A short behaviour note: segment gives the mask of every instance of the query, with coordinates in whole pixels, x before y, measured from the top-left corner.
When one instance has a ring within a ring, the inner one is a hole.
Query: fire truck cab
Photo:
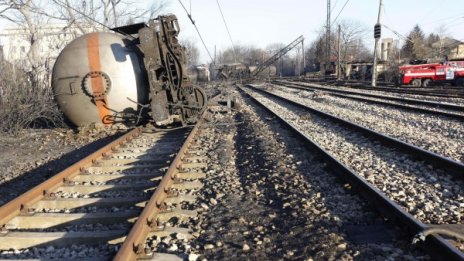
[[[410,65],[400,66],[400,83],[406,85],[411,85],[415,87],[429,87],[432,83],[436,83],[440,82],[443,83],[447,82],[459,86],[464,86],[464,61],[449,61],[442,63],[434,63],[428,64]]]

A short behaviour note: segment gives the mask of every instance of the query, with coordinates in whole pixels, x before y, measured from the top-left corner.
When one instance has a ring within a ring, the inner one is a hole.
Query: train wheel
[[[413,87],[420,87],[422,83],[420,79],[414,79],[411,83]]]
[[[422,87],[429,87],[432,83],[431,79],[424,79],[422,82]]]
[[[178,94],[180,98],[183,102],[182,115],[182,121],[183,125],[191,124],[196,122],[199,118],[201,113],[206,109],[207,101],[207,96],[203,89],[195,86],[189,87],[183,87],[179,89]]]
[[[457,86],[464,87],[464,78],[459,78],[456,80],[456,84],[455,85]]]

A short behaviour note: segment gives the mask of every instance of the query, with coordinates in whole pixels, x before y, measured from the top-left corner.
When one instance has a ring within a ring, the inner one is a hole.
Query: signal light
[[[375,24],[374,29],[374,37],[375,39],[379,39],[381,36],[381,25],[379,24]]]

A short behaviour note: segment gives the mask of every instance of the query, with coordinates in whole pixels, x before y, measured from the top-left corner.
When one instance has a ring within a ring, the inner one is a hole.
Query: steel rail
[[[344,94],[359,95],[368,97],[388,100],[402,102],[412,104],[429,106],[434,107],[438,107],[446,109],[455,111],[464,112],[464,106],[455,104],[440,103],[436,102],[419,100],[408,98],[404,98],[394,97],[382,95],[365,93],[361,93],[352,91],[343,90],[339,90],[331,88],[318,86],[311,86],[295,83],[291,83],[297,86],[294,87],[300,87],[310,89],[314,89],[332,92],[340,93]],[[286,82],[275,81],[282,84]]]
[[[366,134],[370,137],[378,139],[385,144],[407,152],[417,157],[421,157],[422,160],[426,160],[438,167],[446,169],[454,176],[457,178],[464,179],[464,164],[462,163],[443,156],[397,139],[357,124],[322,111],[307,106],[295,101],[290,100],[280,96],[255,87],[251,85],[246,85],[249,87],[257,91],[294,105],[305,110],[308,110],[323,117],[327,118],[361,132]]]
[[[436,89],[440,87],[433,89],[413,88],[409,87],[403,87],[406,89],[402,89],[399,87],[387,87],[389,86],[381,87],[379,86],[374,88],[369,86],[362,85],[358,85],[358,84],[365,84],[366,82],[359,81],[355,81],[351,80],[352,81],[345,81],[345,83],[351,83],[356,84],[356,86],[346,86],[344,87],[355,89],[370,90],[390,92],[410,94],[416,95],[437,97],[450,98],[455,98],[464,99],[464,91],[458,88],[450,88],[446,89],[444,88]],[[322,82],[316,79],[304,79],[303,82],[314,83]],[[341,82],[334,81],[330,81],[337,84]],[[331,83],[329,82],[323,82],[326,83]]]
[[[291,123],[287,121],[258,100],[240,88],[243,93],[265,109],[296,134],[296,137],[302,140],[306,146],[320,153],[328,164],[334,167],[335,172],[342,178],[358,189],[361,195],[382,213],[388,217],[393,219],[406,226],[412,236],[425,230],[429,227],[416,219],[410,214],[402,209],[403,208],[386,196],[379,190],[344,164],[334,157]],[[439,253],[440,257],[446,260],[464,260],[464,253],[460,251],[439,235],[430,235],[425,241],[426,249],[434,249],[435,254]],[[246,86],[260,92],[267,93],[250,85]],[[294,104],[300,107],[302,105]]]
[[[419,112],[427,113],[437,115],[464,120],[464,114],[459,114],[448,112],[418,107],[415,107],[411,105],[398,104],[385,101],[374,100],[367,98],[359,97],[343,94],[338,93],[334,93],[330,93],[330,95],[337,97],[355,100],[359,101],[372,103],[395,107],[412,111]],[[296,86],[292,83],[284,83],[280,82],[274,84],[278,85],[299,90],[305,90],[312,89],[314,88],[309,86],[305,87]],[[367,96],[363,94],[355,94],[357,95],[363,96]],[[331,90],[326,91],[331,92]]]
[[[187,153],[189,148],[198,132],[200,127],[203,122],[203,118],[204,112],[201,118],[194,127],[187,138],[169,167],[158,186],[130,231],[116,255],[114,259],[116,261],[136,260],[139,255],[143,254],[145,241],[150,231],[157,228],[157,222],[156,217],[162,210],[164,200],[168,197],[169,189],[176,178],[182,163],[182,161]]]
[[[135,128],[112,142],[108,144],[62,171],[11,201],[0,207],[0,228],[13,218],[21,214],[21,211],[26,210],[31,206],[42,199],[57,188],[63,185],[68,180],[70,180],[79,174],[81,170],[92,165],[96,160],[104,156],[111,154],[111,151],[115,149],[119,146],[126,143],[139,135],[141,130],[139,128]]]

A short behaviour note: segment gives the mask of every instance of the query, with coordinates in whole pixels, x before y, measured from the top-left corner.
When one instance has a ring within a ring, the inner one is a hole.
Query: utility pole
[[[381,16],[381,12],[383,5],[383,0],[380,0],[378,16],[377,23],[374,28],[375,45],[374,48],[374,59],[372,71],[372,84],[370,84],[374,87],[376,86],[377,74],[377,53],[378,43],[380,39],[381,35],[381,22],[380,24]]]
[[[216,62],[216,44],[214,47],[214,58],[213,63],[215,66]]]
[[[326,56],[325,71],[325,75],[327,72],[329,67],[330,61],[330,42],[331,20],[331,1],[329,0],[327,0],[327,15],[326,34]]]
[[[338,28],[338,53],[337,70],[337,80],[340,81],[341,79],[341,26],[339,23]]]
[[[305,65],[306,67],[305,59],[305,55],[304,42],[304,38],[302,41],[302,56],[303,62],[302,60],[303,68],[303,78],[305,75]]]

